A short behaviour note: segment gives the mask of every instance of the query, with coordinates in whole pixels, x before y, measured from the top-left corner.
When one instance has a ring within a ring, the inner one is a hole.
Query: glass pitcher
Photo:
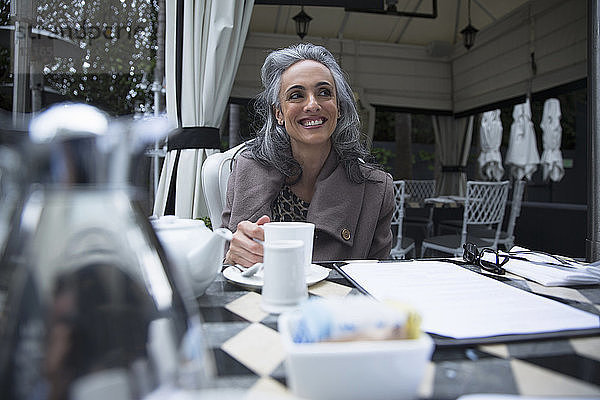
[[[12,271],[10,284],[0,324],[0,390],[4,399],[135,399],[152,395],[165,386],[200,386],[212,374],[213,364],[205,349],[197,307],[190,302],[189,288],[169,263],[148,220],[134,201],[134,190],[128,183],[128,173],[136,156],[142,153],[144,146],[170,130],[166,120],[157,119],[127,122],[112,120],[91,105],[63,104],[51,108],[32,120],[29,131],[32,157],[29,164],[36,176],[27,193],[11,240],[0,267]]]
[[[25,181],[23,171],[24,167],[20,152],[16,149],[9,146],[0,144],[0,259],[4,253],[9,237],[10,230],[14,223],[23,195],[23,185]],[[0,135],[4,133],[0,129]]]

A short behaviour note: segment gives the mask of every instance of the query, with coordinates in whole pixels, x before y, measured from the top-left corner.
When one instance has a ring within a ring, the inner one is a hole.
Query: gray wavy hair
[[[349,179],[354,182],[361,183],[366,179],[358,164],[366,164],[366,160],[371,158],[360,131],[360,121],[352,90],[347,81],[344,73],[333,56],[326,48],[308,43],[302,43],[271,52],[266,58],[261,70],[261,79],[264,90],[256,97],[254,106],[256,119],[256,139],[250,142],[248,149],[252,157],[264,165],[274,167],[287,177],[300,177],[302,172],[300,164],[293,158],[291,149],[290,138],[284,126],[278,125],[274,110],[281,107],[279,96],[282,75],[291,65],[304,60],[314,60],[326,66],[332,74],[334,80],[340,116],[331,138],[333,148],[337,153]]]

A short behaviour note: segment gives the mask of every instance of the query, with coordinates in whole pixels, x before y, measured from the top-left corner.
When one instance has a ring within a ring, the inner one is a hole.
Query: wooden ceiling
[[[452,44],[463,41],[460,32],[468,23],[468,12],[469,0],[332,0],[328,1],[256,0],[250,25],[250,32],[291,35],[296,35],[296,27],[292,18],[300,12],[302,4],[306,13],[312,18],[306,39],[317,38],[332,38],[426,46],[433,42]],[[471,25],[481,30],[506,16],[529,1],[525,0],[471,0]]]

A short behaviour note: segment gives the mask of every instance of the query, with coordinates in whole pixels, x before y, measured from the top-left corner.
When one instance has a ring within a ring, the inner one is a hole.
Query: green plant
[[[390,165],[391,161],[395,156],[393,152],[384,148],[374,147],[371,152],[375,159],[377,163],[381,165],[385,171],[390,172],[392,171],[392,166]]]
[[[427,168],[430,172],[434,170],[435,157],[435,153],[434,152],[430,152],[423,150],[419,150],[418,155],[420,163],[421,162],[426,162],[427,164]]]
[[[206,227],[207,227],[212,230],[212,225],[211,221],[209,217],[205,216],[206,217],[200,217],[196,219],[202,220],[205,223]]]

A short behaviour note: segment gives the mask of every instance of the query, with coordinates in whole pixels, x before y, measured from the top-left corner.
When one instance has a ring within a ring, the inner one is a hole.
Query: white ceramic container
[[[285,365],[288,385],[294,394],[303,398],[316,400],[337,399],[351,400],[356,399],[415,399],[418,395],[418,388],[423,378],[426,366],[431,357],[434,346],[432,339],[424,332],[418,339],[408,340],[363,341],[307,343],[293,343],[292,336],[299,317],[298,312],[287,312],[279,316],[278,328],[281,335],[286,356]]]

